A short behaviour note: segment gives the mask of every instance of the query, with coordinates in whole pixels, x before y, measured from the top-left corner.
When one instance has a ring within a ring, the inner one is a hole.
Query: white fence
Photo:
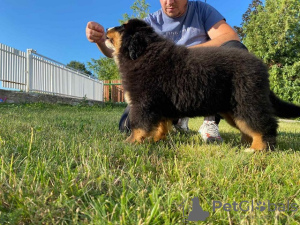
[[[29,92],[38,92],[58,95],[79,98],[84,98],[94,100],[103,101],[103,82],[88,76],[87,75],[68,67],[62,64],[37,53],[31,49],[27,49],[27,53],[15,49],[7,46],[0,43],[0,81],[2,81],[2,86],[6,88],[11,88]]]

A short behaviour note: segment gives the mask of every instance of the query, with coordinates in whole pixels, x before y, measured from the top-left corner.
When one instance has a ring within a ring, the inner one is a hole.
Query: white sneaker
[[[189,119],[188,117],[184,117],[186,118],[181,118],[177,121],[179,122],[173,126],[177,129],[176,130],[187,132],[189,131],[188,123]]]
[[[210,143],[215,142],[222,143],[223,141],[219,133],[218,125],[213,121],[204,121],[204,122],[201,126],[198,132],[199,132],[201,136],[205,143]]]

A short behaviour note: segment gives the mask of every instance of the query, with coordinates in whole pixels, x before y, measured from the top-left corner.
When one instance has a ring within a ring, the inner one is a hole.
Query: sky
[[[59,62],[66,64],[73,60],[85,63],[91,61],[91,58],[98,59],[103,56],[95,44],[91,43],[86,39],[85,32],[85,28],[88,21],[95,21],[101,24],[105,28],[107,28],[119,25],[119,20],[123,18],[123,13],[133,14],[130,8],[135,0],[120,0],[116,1],[94,0],[79,0],[75,1],[67,0],[0,0],[0,43],[4,44],[22,51],[26,51],[26,49],[34,49],[40,54]],[[216,8],[226,19],[228,24],[232,26],[239,26],[242,21],[242,17],[252,0],[207,0],[207,3]],[[160,9],[160,4],[159,0],[145,0],[150,6],[150,13]]]

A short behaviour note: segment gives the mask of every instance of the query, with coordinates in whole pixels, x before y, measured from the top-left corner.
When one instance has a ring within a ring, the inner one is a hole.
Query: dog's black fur
[[[278,125],[275,116],[286,117],[300,117],[300,107],[281,101],[270,91],[268,70],[262,61],[246,51],[240,49],[220,47],[206,47],[191,49],[176,45],[171,41],[160,36],[149,26],[144,21],[133,19],[126,24],[112,29],[111,33],[116,32],[120,34],[120,44],[114,56],[122,76],[122,82],[127,96],[127,100],[131,107],[130,118],[132,129],[141,129],[148,133],[157,127],[160,121],[185,117],[192,117],[213,115],[219,112],[232,125],[240,129],[243,135],[253,142],[251,148],[260,150],[275,146]],[[261,141],[255,140],[257,135],[261,135]],[[136,139],[131,137],[132,142]]]

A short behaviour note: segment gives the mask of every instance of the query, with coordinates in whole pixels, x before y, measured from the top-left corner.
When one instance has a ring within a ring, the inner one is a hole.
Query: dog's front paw
[[[125,142],[130,143],[143,143],[146,138],[144,134],[144,133],[139,130],[133,130],[131,134],[126,140]]]
[[[244,151],[244,152],[252,154],[250,153],[254,153],[258,151],[259,150],[256,150],[252,148],[246,148]]]
[[[131,134],[125,141],[127,143],[134,143],[134,140]]]

